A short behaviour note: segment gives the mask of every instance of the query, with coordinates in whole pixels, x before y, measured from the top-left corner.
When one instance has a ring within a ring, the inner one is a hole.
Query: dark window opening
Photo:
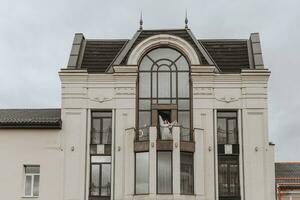
[[[237,117],[237,113],[235,112],[222,112],[222,111],[217,113],[217,138],[218,144],[238,144],[238,136]]]
[[[180,157],[180,171],[181,169],[180,182],[181,194],[193,194],[194,192],[194,171],[193,173],[194,168],[193,153],[181,152]]]
[[[98,197],[95,199],[110,199],[111,191],[111,157],[109,156],[91,156],[90,175],[90,188],[89,186],[90,197]]]
[[[112,134],[112,113],[110,112],[92,112],[92,120],[91,139],[91,144],[111,144]]]
[[[160,194],[172,194],[173,187],[172,172],[173,174],[172,167],[172,152],[168,151],[158,151],[157,154],[157,193]]]
[[[135,194],[148,194],[149,192],[149,152],[140,152],[135,154]]]
[[[240,192],[239,171],[239,161],[238,156],[219,156],[218,161],[219,162],[218,166],[218,172],[219,192],[219,198],[220,200],[227,199],[230,197],[233,199],[240,199]]]

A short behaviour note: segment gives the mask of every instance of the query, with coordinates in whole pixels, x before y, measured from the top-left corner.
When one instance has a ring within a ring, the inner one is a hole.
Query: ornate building
[[[197,39],[189,29],[143,30],[142,26],[131,39],[118,40],[87,39],[81,34],[75,34],[68,65],[59,72],[61,83],[61,109],[12,109],[0,110],[0,156],[2,163],[0,174],[1,195],[3,199],[22,199],[27,196],[45,200],[57,200],[154,199],[221,200],[275,200],[273,147],[268,140],[267,87],[270,71],[263,64],[259,35],[255,33],[251,34],[249,39],[217,39],[205,40]]]

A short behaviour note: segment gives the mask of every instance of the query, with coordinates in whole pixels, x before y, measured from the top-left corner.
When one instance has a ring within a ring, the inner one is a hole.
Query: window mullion
[[[31,195],[29,195],[33,197],[33,193],[34,179],[34,175],[32,173],[31,178]]]

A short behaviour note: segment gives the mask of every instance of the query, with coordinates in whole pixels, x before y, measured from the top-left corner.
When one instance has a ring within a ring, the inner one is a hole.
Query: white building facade
[[[4,200],[14,199],[33,198],[47,200],[100,200],[113,199],[117,200],[150,199],[223,200],[274,200],[274,150],[268,139],[267,88],[270,71],[263,66],[259,35],[255,33],[245,40],[197,40],[189,28],[172,30],[139,30],[131,40],[86,40],[82,34],[75,34],[68,66],[59,72],[62,90],[62,108],[52,111],[33,110],[31,121],[25,118],[30,115],[26,110],[1,110],[0,125],[0,157],[3,162],[0,172],[1,193]],[[22,119],[27,122],[19,124]]]

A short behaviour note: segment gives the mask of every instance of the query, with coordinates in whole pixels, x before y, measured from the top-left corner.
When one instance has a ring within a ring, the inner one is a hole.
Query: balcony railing
[[[171,126],[167,125],[163,125],[165,126],[161,126],[157,127],[157,139],[160,140],[173,140],[173,127],[180,127],[180,140],[183,141],[192,141],[191,133],[191,129],[178,125]],[[150,126],[140,127],[136,132],[136,140],[139,141],[148,141],[149,139],[149,135],[151,134],[150,130]]]

